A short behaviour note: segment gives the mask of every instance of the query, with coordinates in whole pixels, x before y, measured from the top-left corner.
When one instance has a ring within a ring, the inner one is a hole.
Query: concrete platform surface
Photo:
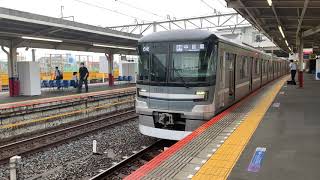
[[[283,86],[273,103],[277,103],[269,108],[263,119],[231,172],[228,179],[233,180],[253,180],[257,179],[262,180],[315,180],[320,179],[320,167],[319,169],[320,157],[320,81],[315,81],[312,75],[305,73],[305,84],[303,89],[298,88],[298,86],[288,85]],[[263,147],[267,149],[259,172],[248,172],[248,167],[255,151],[256,147]]]
[[[8,92],[4,92],[0,93],[0,104],[13,103],[23,101],[33,100],[47,98],[64,96],[77,94],[77,89],[71,87],[67,89],[61,89],[59,90],[55,88],[56,89],[48,89],[41,92],[43,93],[39,96],[26,96],[10,97]],[[106,85],[92,86],[89,87],[89,92],[95,92],[108,90],[120,88],[131,87],[135,86],[135,84],[119,84],[121,85],[110,86]],[[83,86],[82,92],[85,92],[85,90]]]

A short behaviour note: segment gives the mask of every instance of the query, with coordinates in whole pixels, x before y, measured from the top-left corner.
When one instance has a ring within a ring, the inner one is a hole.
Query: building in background
[[[255,27],[250,26],[246,26],[244,27],[238,27],[230,29],[231,28],[226,28],[218,29],[216,33],[217,34],[219,35],[227,38],[244,44],[263,51],[273,51],[271,50],[277,51],[281,49],[278,47],[264,35],[254,28]]]

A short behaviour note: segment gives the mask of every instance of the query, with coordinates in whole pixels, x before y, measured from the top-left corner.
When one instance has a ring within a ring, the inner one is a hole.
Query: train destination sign
[[[181,52],[194,51],[200,51],[205,49],[205,48],[204,44],[179,44],[175,45],[175,46],[173,50],[177,52]]]

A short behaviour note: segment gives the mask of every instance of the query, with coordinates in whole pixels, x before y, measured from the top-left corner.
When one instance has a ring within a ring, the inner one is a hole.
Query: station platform
[[[81,95],[77,93],[77,89],[71,87],[67,89],[60,89],[58,90],[57,88],[51,89],[42,90],[42,94],[38,96],[23,96],[11,97],[9,96],[9,92],[0,92],[0,108],[4,106],[6,106],[10,104],[28,103],[28,101],[40,100],[48,100],[48,98],[66,97],[72,95]],[[89,92],[97,92],[115,89],[130,87],[134,87],[136,85],[134,84],[119,84],[112,86],[108,86],[106,82],[105,84],[101,84],[95,85],[93,84],[89,86]],[[83,86],[82,92],[85,92],[85,88]],[[86,93],[81,93],[84,94]]]
[[[320,179],[320,172],[317,165],[320,160],[320,146],[319,142],[320,132],[320,110],[319,112],[320,100],[320,82],[314,80],[310,74],[305,74],[305,85],[303,89],[293,85],[287,85],[286,81],[290,77],[286,76],[269,83],[221,113],[200,127],[185,138],[178,142],[124,179],[126,180],[139,179],[199,179],[208,180],[233,179],[237,180],[264,179]]]

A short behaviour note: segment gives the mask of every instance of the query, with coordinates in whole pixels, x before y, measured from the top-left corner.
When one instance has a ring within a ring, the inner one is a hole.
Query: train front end
[[[152,34],[141,39],[138,46],[139,62],[137,85],[136,111],[139,115],[139,128],[141,133],[146,135],[164,139],[179,140],[186,136],[215,115],[215,105],[214,101],[216,73],[217,46],[214,37],[209,32],[203,31],[174,31],[172,32],[163,32]]]

